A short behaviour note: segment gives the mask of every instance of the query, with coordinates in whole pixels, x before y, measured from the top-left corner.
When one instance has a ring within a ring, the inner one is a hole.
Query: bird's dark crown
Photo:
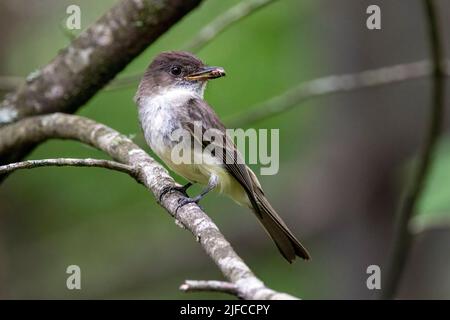
[[[160,54],[154,59],[148,68],[146,74],[150,75],[155,74],[160,72],[164,72],[176,77],[179,77],[191,73],[204,66],[205,64],[199,59],[194,55],[188,52],[180,51],[167,51]],[[181,73],[179,74],[173,73],[173,68],[180,68]]]

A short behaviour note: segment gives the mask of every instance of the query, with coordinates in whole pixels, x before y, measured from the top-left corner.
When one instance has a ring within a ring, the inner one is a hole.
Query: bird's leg
[[[162,191],[159,197],[159,201],[161,204],[161,201],[164,195],[175,190],[176,191],[178,191],[182,193],[187,197],[188,197],[187,190],[189,188],[194,184],[190,182],[189,182],[182,186],[173,186],[165,187]]]
[[[198,195],[192,198],[188,197],[180,199],[179,201],[179,205],[176,210],[177,213],[178,209],[189,203],[194,203],[198,204],[201,199],[218,185],[218,176],[212,174],[209,179],[208,183],[204,190]]]

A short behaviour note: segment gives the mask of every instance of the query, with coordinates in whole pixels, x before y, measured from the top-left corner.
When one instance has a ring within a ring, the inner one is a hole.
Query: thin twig
[[[207,280],[185,280],[185,282],[181,285],[179,289],[184,292],[218,292],[225,293],[237,296],[239,296],[238,290],[235,284],[228,282],[223,281]]]
[[[0,166],[0,174],[7,173],[11,173],[17,170],[24,169],[30,169],[39,167],[60,166],[94,167],[99,167],[117,171],[126,173],[131,176],[135,176],[135,171],[132,166],[123,164],[115,161],[100,159],[95,159],[87,158],[83,159],[73,158],[59,158],[55,159],[51,159],[29,160],[9,164]]]
[[[429,43],[430,41],[432,61],[433,89],[431,105],[431,113],[423,147],[418,159],[417,167],[401,201],[397,215],[392,254],[391,254],[382,293],[382,298],[386,299],[390,299],[394,298],[400,284],[404,268],[412,245],[413,235],[409,227],[409,222],[416,212],[418,200],[423,193],[430,170],[437,143],[438,138],[442,130],[442,124],[445,101],[445,73],[442,61],[444,54],[444,49],[440,37],[439,21],[435,4],[432,0],[423,0],[428,25]]]
[[[367,70],[358,73],[328,76],[301,83],[289,89],[280,95],[270,99],[243,112],[230,117],[225,121],[233,127],[242,127],[271,117],[287,111],[297,106],[308,99],[365,88],[384,85],[421,78],[431,75],[432,70],[430,64],[427,60],[424,60],[411,63],[402,64]]]
[[[26,118],[0,128],[0,157],[13,151],[20,146],[26,146],[32,143],[41,143],[52,138],[69,139],[81,141],[103,151],[116,161],[128,166],[132,166],[136,171],[134,178],[152,192],[157,199],[168,189],[175,186],[174,180],[163,167],[127,137],[104,125],[83,117],[58,113],[53,114]],[[181,225],[192,233],[207,254],[215,263],[226,279],[228,281],[236,286],[237,295],[245,299],[298,299],[288,294],[279,292],[266,287],[262,281],[258,278],[238,255],[208,215],[195,204],[189,204],[179,208],[180,201],[184,199],[184,195],[177,191],[165,193],[160,202],[161,206]]]
[[[197,52],[224,31],[235,23],[249,16],[264,7],[278,0],[246,0],[248,1],[243,1],[232,7],[220,15],[211,22],[202,28],[183,48],[184,50],[188,51]]]

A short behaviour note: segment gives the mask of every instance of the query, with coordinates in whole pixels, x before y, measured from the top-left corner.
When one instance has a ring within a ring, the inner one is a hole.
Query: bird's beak
[[[221,67],[215,67],[204,66],[206,67],[202,67],[197,71],[193,73],[186,76],[185,78],[188,80],[206,80],[213,79],[225,76],[226,75],[225,70]]]

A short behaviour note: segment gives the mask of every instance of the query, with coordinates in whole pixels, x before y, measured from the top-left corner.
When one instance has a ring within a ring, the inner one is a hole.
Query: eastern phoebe
[[[186,186],[177,189],[186,194],[180,206],[193,202],[198,203],[203,196],[213,189],[218,189],[239,204],[252,208],[257,217],[284,257],[291,263],[297,255],[305,260],[310,258],[307,250],[303,247],[269,203],[255,174],[245,164],[233,141],[227,136],[225,127],[214,111],[202,98],[208,80],[225,76],[224,68],[217,67],[209,67],[191,53],[173,51],[160,53],[148,67],[139,85],[135,98],[138,108],[140,122],[147,143],[158,156],[175,172],[190,181]],[[188,163],[181,163],[173,160],[173,148],[181,142],[173,140],[173,134],[177,129],[187,133],[193,141],[185,142],[185,146],[190,149],[197,160],[206,156],[199,153],[212,144],[220,153],[211,152],[209,161],[192,161]],[[198,196],[190,199],[185,192],[194,182],[207,186]],[[223,140],[219,142],[206,137],[202,133],[212,129],[222,135]],[[194,124],[201,124],[200,134],[194,129]],[[194,147],[195,143],[200,144],[200,150]]]

